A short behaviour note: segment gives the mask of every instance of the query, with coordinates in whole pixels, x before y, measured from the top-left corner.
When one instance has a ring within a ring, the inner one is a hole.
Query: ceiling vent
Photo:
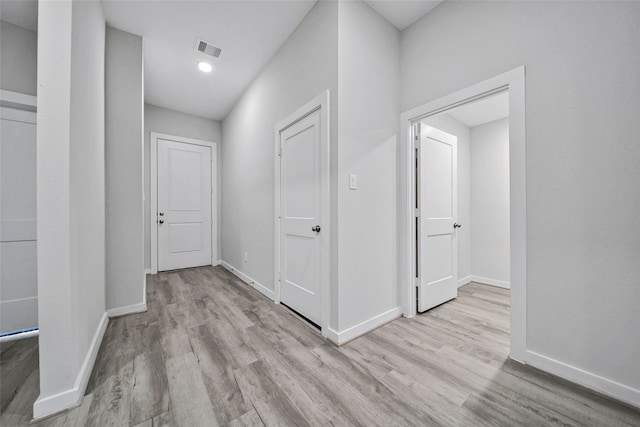
[[[196,50],[207,55],[215,58],[219,58],[222,52],[222,48],[221,48],[203,40],[199,39],[196,46]]]

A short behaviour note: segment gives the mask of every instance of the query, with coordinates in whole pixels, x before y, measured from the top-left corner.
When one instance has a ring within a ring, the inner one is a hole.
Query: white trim
[[[399,223],[399,276],[401,304],[405,317],[413,317],[416,313],[416,288],[412,273],[415,269],[415,223],[413,194],[415,182],[415,170],[413,163],[412,123],[428,116],[438,114],[476,99],[505,90],[509,89],[509,102],[510,200],[511,246],[510,260],[511,276],[511,311],[510,358],[524,362],[527,342],[526,267],[526,143],[525,120],[525,68],[523,66],[412,109],[401,114],[401,142],[400,173],[401,181],[399,199],[402,214]]]
[[[35,112],[37,107],[37,98],[36,96],[5,90],[0,90],[0,105],[4,107],[13,108]]]
[[[216,265],[217,266],[221,265],[222,264],[222,260],[218,259]]]
[[[36,125],[37,123],[37,113],[33,111],[30,111],[6,105],[0,105],[0,119],[8,121],[18,122]]]
[[[593,390],[638,408],[640,408],[640,390],[628,386],[597,375],[576,367],[529,350],[526,350],[526,357],[527,363],[532,366]]]
[[[327,336],[330,322],[330,273],[331,269],[330,260],[331,237],[330,194],[330,98],[330,91],[326,90],[276,124],[274,128],[274,179],[275,183],[274,204],[274,302],[280,303],[280,170],[280,133],[292,125],[315,111],[320,110],[321,167],[320,200],[321,205],[320,220],[323,232],[319,235],[320,241],[320,282],[321,316],[320,325],[323,336]]]
[[[459,288],[471,282],[472,282],[472,276],[470,275],[458,280],[457,285],[458,289]]]
[[[117,317],[132,314],[139,313],[147,311],[147,306],[146,301],[142,303],[136,304],[128,306],[114,308],[107,310],[107,314],[109,318]]]
[[[470,276],[471,280],[469,281],[475,282],[480,284],[492,286],[506,289],[510,289],[511,287],[509,282],[488,278],[477,276]]]
[[[233,274],[241,280],[256,290],[264,295],[271,300],[275,300],[275,293],[271,290],[244,273],[222,260],[220,263],[222,267],[223,267]]]
[[[327,329],[326,337],[335,344],[339,346],[347,343],[376,329],[385,324],[401,317],[402,315],[402,307],[396,307],[392,309],[375,316],[358,324],[348,328],[343,331],[339,332],[329,327]]]
[[[0,343],[5,343],[18,340],[39,336],[39,330],[37,329],[35,330],[34,330],[2,336],[0,338]]]
[[[57,394],[45,397],[39,396],[33,406],[33,413],[34,419],[39,419],[78,406],[81,402],[97,356],[105,332],[108,324],[108,317],[106,311],[102,317],[75,382],[74,387]]]
[[[145,268],[144,271],[145,276],[149,274],[152,274],[152,270],[149,268]]]
[[[213,260],[217,260],[218,255],[217,250],[218,231],[217,218],[218,196],[217,182],[218,166],[218,144],[215,142],[182,137],[154,132],[150,132],[150,171],[151,179],[150,190],[151,194],[149,218],[151,238],[150,246],[151,262],[151,274],[158,274],[158,269],[157,260],[158,256],[157,239],[157,226],[152,226],[157,223],[157,151],[158,139],[165,139],[181,143],[211,147],[212,162],[211,175],[212,196],[211,199],[211,219],[212,223],[211,232],[211,265],[216,265]]]

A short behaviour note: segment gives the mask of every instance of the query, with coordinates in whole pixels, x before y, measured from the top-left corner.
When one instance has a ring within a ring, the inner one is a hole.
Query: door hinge
[[[420,217],[420,210],[421,209],[417,208],[415,210],[415,217],[418,218]]]
[[[415,285],[417,288],[420,284],[420,279],[421,278],[417,277],[415,279]]]
[[[281,157],[282,157],[282,147],[279,147],[278,156]]]

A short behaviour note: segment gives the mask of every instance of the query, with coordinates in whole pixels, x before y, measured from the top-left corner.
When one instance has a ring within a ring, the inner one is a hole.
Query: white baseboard
[[[215,266],[218,266],[222,264],[222,260],[217,260],[217,264],[216,262]]]
[[[459,288],[473,281],[471,275],[470,275],[458,280],[457,287]]]
[[[34,419],[38,419],[52,415],[62,411],[79,405],[82,399],[96,360],[101,343],[108,324],[108,316],[105,311],[101,319],[83,363],[75,382],[73,388],[53,395],[44,397],[39,396],[33,407],[33,413]]]
[[[146,268],[144,271],[145,276],[149,274],[152,274],[152,270],[150,268]]]
[[[107,310],[107,314],[109,318],[117,317],[130,314],[139,313],[147,311],[147,305],[145,301],[141,303],[128,306],[114,308]]]
[[[327,328],[326,333],[326,337],[335,344],[340,346],[369,332],[385,324],[402,316],[402,311],[401,307],[396,307],[392,309],[375,316],[358,324],[339,332],[331,328]]]
[[[470,282],[474,282],[487,285],[498,287],[506,289],[510,289],[510,282],[503,281],[472,275],[468,277],[472,278],[471,279]],[[459,286],[461,286],[460,283],[459,281]]]
[[[275,301],[275,292],[266,287],[240,271],[226,262],[224,261],[220,261],[220,265],[221,265],[226,269],[243,281],[270,299]]]
[[[640,408],[640,390],[628,386],[586,371],[576,367],[540,354],[530,350],[526,350],[526,363],[534,367],[593,390],[633,406]]]

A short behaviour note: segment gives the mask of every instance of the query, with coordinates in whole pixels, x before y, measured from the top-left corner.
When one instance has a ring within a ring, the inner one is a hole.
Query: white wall
[[[222,180],[222,259],[269,289],[274,290],[274,134],[274,126],[281,120],[326,90],[330,89],[331,139],[332,144],[336,141],[337,101],[337,2],[318,2],[293,33],[273,59],[257,77],[223,121]],[[248,252],[248,261],[244,262],[244,252]],[[337,154],[334,147],[333,157]]]
[[[398,306],[396,287],[396,176],[399,97],[399,31],[364,2],[339,2],[338,55],[338,133],[338,168],[337,185],[338,189],[339,331],[359,324]],[[349,173],[357,174],[357,190],[349,190]]]
[[[445,113],[422,120],[422,122],[457,137],[458,147],[457,151],[458,155],[458,192],[457,196],[458,208],[457,222],[463,226],[456,231],[456,237],[458,241],[458,285],[467,284],[472,274],[471,258],[472,250],[472,230],[475,222],[471,219],[471,150],[470,145],[471,141],[470,130],[465,124]]]
[[[527,209],[527,348],[541,356],[533,363],[547,363],[546,369],[584,381],[603,385],[629,401],[640,396],[640,371],[636,367],[640,354],[640,317],[638,313],[640,265],[640,224],[637,217],[640,207],[640,147],[637,143],[640,87],[637,71],[640,67],[640,40],[637,36],[640,17],[640,2],[444,2],[402,33],[402,58],[401,106],[403,111],[522,65],[526,65]]]
[[[145,308],[144,244],[143,159],[144,108],[143,41],[139,36],[108,27],[106,33],[105,107],[106,145],[105,159],[106,177],[106,306],[108,310],[117,309],[140,310]]]
[[[471,234],[471,271],[476,280],[482,283],[495,284],[508,287],[510,282],[510,208],[509,185],[509,120],[506,118],[471,128],[471,217],[472,221]]]
[[[38,278],[40,337],[40,395],[34,406],[34,417],[41,417],[73,405],[82,397],[106,324],[105,301],[105,255],[104,70],[105,21],[100,3],[96,1],[65,2],[41,2],[39,6],[38,101],[37,193],[38,197]]]
[[[0,88],[6,90],[32,95],[37,95],[37,33],[0,20]]]
[[[218,211],[217,215],[218,221],[216,229],[218,230],[218,247],[217,251],[219,258],[222,251],[222,239],[221,226],[222,222],[221,193],[221,160],[220,152],[222,144],[222,134],[220,122],[148,104],[144,105],[144,190],[145,194],[144,209],[144,250],[145,254],[144,261],[145,269],[149,269],[151,265],[150,242],[150,133],[154,132],[189,138],[211,141],[217,143],[218,155],[218,162],[217,166],[218,176]]]

